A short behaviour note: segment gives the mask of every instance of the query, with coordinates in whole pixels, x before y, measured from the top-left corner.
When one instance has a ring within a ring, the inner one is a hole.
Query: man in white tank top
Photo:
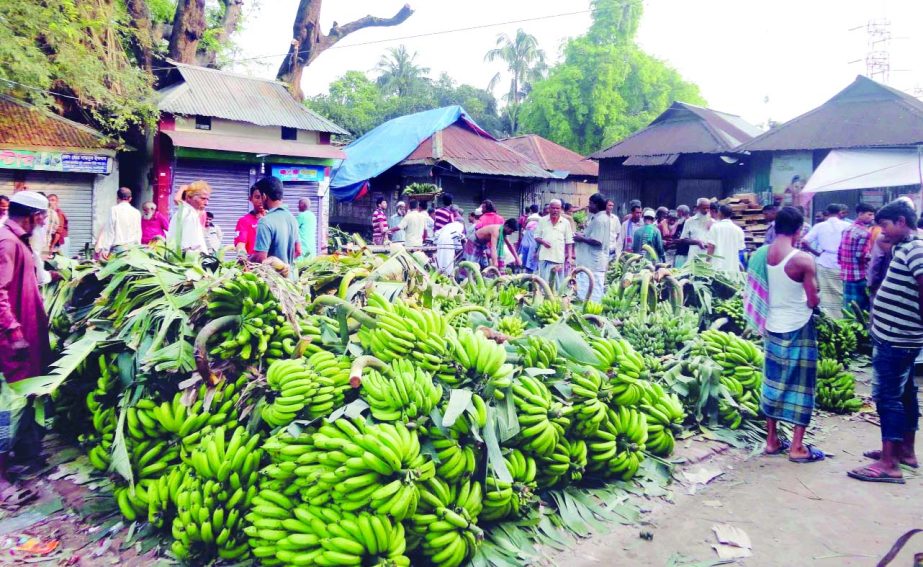
[[[788,451],[790,461],[800,463],[816,462],[824,458],[824,453],[802,441],[813,411],[818,353],[816,331],[813,320],[813,309],[820,303],[814,259],[794,246],[803,225],[802,213],[792,207],[785,207],[777,213],[775,224],[776,237],[769,249],[767,257],[768,289],[768,310],[764,340],[765,356],[764,377],[761,394],[761,409],[767,419],[768,432],[765,453],[773,455]],[[777,427],[779,420],[793,425],[793,437],[790,443],[779,438]]]

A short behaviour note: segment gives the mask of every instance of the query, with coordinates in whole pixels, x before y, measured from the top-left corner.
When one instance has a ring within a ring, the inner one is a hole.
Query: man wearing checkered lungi
[[[777,455],[788,451],[790,461],[800,463],[816,462],[824,458],[824,452],[803,443],[804,433],[813,413],[818,353],[816,331],[813,320],[813,309],[820,303],[815,263],[811,256],[794,247],[804,222],[801,213],[793,207],[786,207],[778,212],[775,223],[776,236],[767,253],[768,309],[764,339],[765,362],[761,396],[761,409],[767,419],[768,434],[765,455]],[[793,437],[791,442],[779,438],[777,427],[779,420],[793,425]]]

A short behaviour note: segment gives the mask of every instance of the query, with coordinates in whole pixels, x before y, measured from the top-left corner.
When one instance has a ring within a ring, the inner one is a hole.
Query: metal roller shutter
[[[43,192],[47,195],[56,194],[59,198],[59,206],[68,218],[68,225],[71,255],[79,254],[87,243],[92,248],[94,243],[92,227],[93,209],[93,190],[94,176],[90,174],[83,174],[25,171],[25,186],[30,190]],[[0,170],[0,194],[10,196],[13,192],[14,173],[10,170]]]
[[[251,174],[251,165],[226,162],[212,162],[200,160],[182,160],[177,161],[173,181],[173,192],[177,191],[182,186],[197,180],[205,180],[211,185],[212,191],[207,209],[214,214],[214,223],[221,228],[223,236],[222,245],[231,246],[235,237],[235,230],[238,219],[249,211],[249,189],[256,180]]]
[[[319,249],[314,251],[319,255],[322,244],[322,223],[320,207],[320,199],[318,196],[319,184],[307,182],[284,182],[284,201],[293,215],[297,216],[299,211],[298,206],[300,199],[307,198],[310,200],[310,210],[315,214],[317,221],[317,227],[316,242]]]

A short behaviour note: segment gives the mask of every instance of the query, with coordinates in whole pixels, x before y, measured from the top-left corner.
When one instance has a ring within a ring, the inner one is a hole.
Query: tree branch
[[[195,64],[195,57],[198,44],[203,36],[206,27],[205,12],[205,0],[178,0],[169,47],[169,57],[181,63]]]
[[[127,0],[126,7],[130,18],[130,24],[135,30],[135,35],[132,47],[137,57],[140,64],[145,70],[150,71],[152,67],[152,50],[154,42],[154,33],[149,8],[146,0]]]
[[[350,34],[362,29],[370,27],[386,27],[399,25],[408,19],[414,12],[409,4],[405,4],[398,13],[390,18],[383,18],[369,15],[341,26],[333,25],[328,34],[321,37],[321,44],[325,50]]]
[[[237,30],[241,19],[244,0],[220,0],[224,7],[224,11],[222,15],[221,27],[217,32],[215,37],[217,45],[224,45]],[[216,50],[211,50],[199,55],[199,61],[201,65],[209,67],[217,67],[217,58],[218,54]]]

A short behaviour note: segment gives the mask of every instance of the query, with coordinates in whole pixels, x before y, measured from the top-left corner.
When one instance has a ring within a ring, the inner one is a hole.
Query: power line
[[[75,96],[48,90],[38,87],[27,85],[19,82],[4,78],[0,77],[0,81],[13,85],[25,88],[31,90],[63,98],[67,98],[80,101],[79,97],[75,97]]]

